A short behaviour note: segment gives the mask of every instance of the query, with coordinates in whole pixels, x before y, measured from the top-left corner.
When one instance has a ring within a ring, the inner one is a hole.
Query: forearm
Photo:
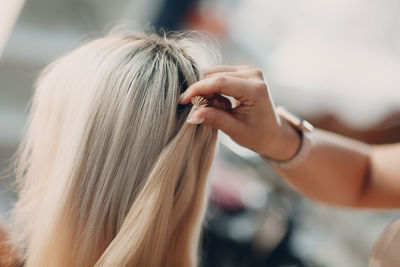
[[[368,186],[370,174],[370,150],[368,145],[345,137],[321,130],[316,130],[310,134],[313,141],[311,150],[302,163],[292,168],[284,169],[276,168],[277,172],[281,175],[292,185],[297,189],[310,198],[334,205],[349,206],[362,206],[360,200],[364,197],[365,190]]]

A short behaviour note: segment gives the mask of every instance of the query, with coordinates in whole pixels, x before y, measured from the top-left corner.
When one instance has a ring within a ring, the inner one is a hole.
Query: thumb
[[[189,115],[187,122],[193,124],[199,124],[204,123],[208,125],[221,130],[225,133],[231,137],[235,137],[240,129],[245,129],[243,123],[227,112],[223,110],[217,108],[211,107],[206,107],[196,111]]]

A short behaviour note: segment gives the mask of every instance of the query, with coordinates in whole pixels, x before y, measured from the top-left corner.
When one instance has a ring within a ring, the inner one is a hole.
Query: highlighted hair
[[[61,266],[150,266],[185,267],[198,265],[197,254],[199,239],[207,198],[207,177],[213,158],[217,131],[205,125],[196,126],[184,122],[193,106],[178,106],[180,94],[191,84],[200,79],[200,58],[194,52],[200,48],[188,38],[169,38],[143,34],[115,34],[93,41],[56,60],[45,69],[38,81],[34,96],[26,135],[19,149],[17,175],[20,186],[20,195],[14,211],[15,232],[14,239],[25,265],[34,267]],[[198,98],[192,100],[197,108],[205,104],[204,99]]]

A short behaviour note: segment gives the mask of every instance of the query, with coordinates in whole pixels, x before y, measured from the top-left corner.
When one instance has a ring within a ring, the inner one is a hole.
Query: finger
[[[206,69],[205,68],[204,74],[207,75],[214,73],[221,72],[232,72],[247,69],[251,68],[250,66],[246,65],[231,66],[223,65],[216,65],[218,66],[213,66]]]
[[[262,80],[264,79],[263,74],[261,70],[256,68],[248,68],[250,69],[246,69],[230,72],[218,72],[212,73],[205,75],[205,78],[219,76],[227,76],[240,78],[247,79],[258,79]]]
[[[244,123],[238,120],[227,112],[216,108],[210,107],[205,107],[190,114],[187,123],[197,124],[204,123],[213,127],[221,130],[225,133],[233,138],[238,135],[241,130],[245,129]]]
[[[254,93],[251,88],[254,83],[254,81],[244,79],[235,77],[223,76],[217,76],[215,77],[207,78],[199,81],[191,85],[183,94],[180,99],[180,104],[185,104],[189,103],[191,98],[198,95],[202,95],[203,96],[211,94],[222,94],[233,97],[237,99],[242,102],[241,99],[248,97]]]
[[[235,77],[239,78],[246,79],[250,78],[247,72],[237,71],[233,71],[235,72],[217,72],[205,75],[204,79],[205,78],[208,78],[218,76],[226,76]]]

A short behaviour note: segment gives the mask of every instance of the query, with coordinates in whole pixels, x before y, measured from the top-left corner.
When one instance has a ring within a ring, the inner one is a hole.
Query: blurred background
[[[396,0],[369,1],[355,0],[316,1],[308,0],[291,1],[249,0],[31,0],[5,0],[0,3],[0,62],[0,172],[6,169],[20,139],[35,78],[41,69],[52,60],[87,40],[120,24],[134,25],[136,29],[152,26],[169,30],[199,30],[211,33],[218,41],[224,64],[248,64],[262,69],[275,102],[304,117],[318,127],[340,133],[372,144],[400,142],[400,51],[399,18],[400,2]],[[212,184],[210,206],[204,226],[202,254],[202,267],[267,266],[298,266],[357,267],[366,266],[373,243],[387,224],[399,215],[399,211],[379,211],[346,209],[328,206],[305,199],[278,178],[275,172],[254,153],[236,145],[226,136],[220,135],[218,153],[211,174]],[[11,189],[12,177],[0,182],[0,212],[5,219],[17,196]]]

